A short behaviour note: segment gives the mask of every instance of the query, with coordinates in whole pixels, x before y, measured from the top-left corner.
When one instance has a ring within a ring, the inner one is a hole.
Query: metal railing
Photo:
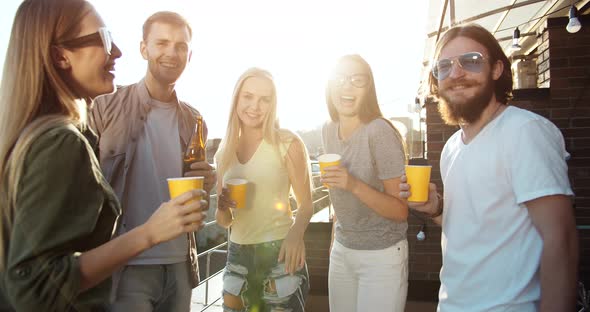
[[[200,287],[204,284],[205,290],[204,307],[199,311],[205,311],[219,301],[222,297],[221,295],[215,299],[209,302],[209,281],[219,275],[223,272],[223,268],[211,274],[210,270],[211,262],[211,254],[218,253],[227,254],[229,245],[227,238],[224,242],[217,245],[201,253],[197,253],[197,258],[202,258],[200,257],[206,256],[206,276],[196,287]],[[312,202],[312,207],[323,200],[330,197],[328,193]],[[318,187],[312,189],[312,194],[322,191],[327,190],[322,184]],[[211,220],[213,221],[206,222],[202,230],[216,225],[216,220]],[[216,198],[217,194],[212,194],[209,198]],[[292,210],[294,216],[297,214],[297,209]],[[227,233],[227,237],[229,237],[230,232],[228,228]],[[327,205],[330,207],[330,215],[332,214],[331,205]],[[219,249],[224,247],[226,249]]]

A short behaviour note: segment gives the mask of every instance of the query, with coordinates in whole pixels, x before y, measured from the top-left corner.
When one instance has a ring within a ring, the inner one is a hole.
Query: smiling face
[[[329,94],[331,103],[336,110],[339,116],[344,117],[354,117],[358,118],[359,113],[367,95],[369,87],[371,83],[370,74],[365,66],[360,63],[350,59],[343,59],[338,65],[330,82],[330,90]]]
[[[178,79],[184,70],[191,57],[190,45],[191,37],[187,27],[164,23],[165,22],[156,22],[150,26],[146,40],[141,42],[141,51],[142,55],[148,62],[148,75],[152,76],[154,80],[164,85],[174,84]]]
[[[57,65],[62,71],[64,79],[71,87],[75,94],[82,98],[94,98],[99,95],[114,92],[114,80],[115,60],[121,56],[121,51],[113,42],[109,56],[105,50],[105,39],[100,40],[100,36],[95,36],[104,25],[103,21],[94,9],[88,4],[88,12],[81,21],[79,34],[70,41],[74,42],[78,38],[86,36],[99,38],[93,42],[81,45],[78,47],[62,47],[58,49]]]
[[[268,79],[260,77],[250,77],[245,80],[242,86],[237,99],[236,110],[242,128],[261,129],[274,104],[274,89],[272,81]]]
[[[443,119],[449,124],[472,123],[478,120],[487,106],[495,100],[495,84],[501,73],[501,62],[490,64],[488,52],[486,48],[476,41],[466,37],[459,36],[449,41],[441,51],[438,60],[447,59],[455,59],[462,54],[473,52],[478,52],[482,54],[486,61],[479,72],[475,72],[467,70],[459,65],[457,61],[453,63],[450,74],[444,79],[438,81],[440,101],[439,106]]]

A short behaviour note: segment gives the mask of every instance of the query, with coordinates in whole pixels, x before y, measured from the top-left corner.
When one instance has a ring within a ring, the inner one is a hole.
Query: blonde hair
[[[277,117],[277,104],[276,89],[272,75],[268,71],[258,68],[250,68],[241,75],[235,86],[232,98],[232,105],[230,111],[228,125],[225,137],[222,141],[219,149],[215,156],[217,163],[217,170],[221,177],[234,164],[239,138],[241,134],[240,121],[236,110],[243,84],[248,79],[254,77],[261,78],[269,80],[272,86],[272,97],[270,103],[270,109],[263,123],[263,140],[272,145],[283,166],[287,163],[293,164],[295,161],[287,151],[285,158],[281,157],[280,148],[280,143],[292,142],[291,144],[301,144],[306,162],[306,170],[303,177],[305,185],[309,187],[312,185],[309,162],[309,157],[304,144],[300,137],[296,134],[286,129],[280,129]],[[299,175],[291,178],[295,179],[299,179]],[[218,182],[223,184],[223,181]]]
[[[258,68],[250,68],[243,73],[238,80],[234,88],[231,107],[229,116],[228,125],[225,137],[221,142],[221,146],[216,156],[218,172],[222,175],[226,170],[232,166],[235,159],[236,152],[241,131],[240,121],[236,110],[240,95],[241,90],[244,83],[247,79],[254,77],[266,79],[270,81],[272,86],[272,97],[270,103],[270,110],[263,123],[263,139],[272,145],[278,151],[279,142],[286,140],[293,135],[291,132],[279,129],[279,123],[277,117],[277,104],[276,89],[272,75],[268,71]]]
[[[4,264],[7,236],[11,232],[18,187],[22,172],[24,159],[31,145],[39,135],[56,126],[72,123],[84,127],[86,123],[86,101],[77,99],[74,91],[70,88],[54,65],[52,54],[54,43],[74,38],[80,32],[80,20],[91,11],[91,6],[85,0],[25,0],[18,8],[13,24],[5,61],[0,90],[0,176],[2,183],[0,190],[0,210],[2,217],[0,224],[0,270],[4,269]]]

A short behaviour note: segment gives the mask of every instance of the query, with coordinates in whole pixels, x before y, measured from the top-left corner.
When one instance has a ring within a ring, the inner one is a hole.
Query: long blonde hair
[[[73,38],[80,32],[80,21],[91,10],[91,6],[83,0],[25,0],[18,8],[13,24],[5,61],[0,90],[0,177],[2,185],[0,189],[0,210],[2,218],[0,225],[0,270],[4,269],[4,263],[6,248],[5,244],[11,232],[18,187],[22,172],[24,159],[30,146],[39,135],[56,126],[72,123],[83,127],[86,123],[87,101],[77,99],[74,92],[67,84],[54,64],[52,50],[56,42]]]
[[[228,125],[225,138],[222,140],[218,155],[216,155],[218,172],[222,174],[232,165],[234,161],[239,139],[241,133],[240,122],[236,109],[242,87],[246,80],[253,77],[263,78],[269,80],[272,85],[272,97],[270,103],[270,110],[263,123],[263,139],[269,143],[274,147],[278,149],[279,142],[281,142],[281,133],[284,131],[279,131],[279,123],[277,117],[277,104],[276,89],[272,75],[268,71],[258,68],[250,68],[243,73],[238,80],[234,88],[231,107],[229,117]]]

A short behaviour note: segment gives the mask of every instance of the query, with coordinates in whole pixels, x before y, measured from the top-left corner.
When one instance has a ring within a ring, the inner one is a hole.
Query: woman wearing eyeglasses
[[[121,52],[113,42],[100,17],[89,3],[81,0],[24,0],[16,13],[6,58],[0,91],[0,195],[0,311],[107,311],[110,288],[109,275],[129,259],[156,244],[198,229],[202,224],[201,202],[187,203],[203,191],[188,192],[161,206],[143,226],[111,241],[121,209],[118,200],[102,175],[95,153],[95,138],[86,127],[86,110],[96,96],[114,91],[114,65]]]
[[[404,311],[407,291],[408,265],[408,244],[406,239],[408,208],[406,202],[399,198],[400,178],[403,174],[406,158],[403,141],[399,133],[388,120],[384,119],[378,105],[373,75],[369,64],[359,55],[348,55],[339,59],[326,89],[326,100],[331,119],[322,129],[323,147],[326,153],[339,154],[342,158],[340,166],[327,167],[320,180],[329,186],[331,201],[335,211],[329,273],[329,302],[331,311]]]

